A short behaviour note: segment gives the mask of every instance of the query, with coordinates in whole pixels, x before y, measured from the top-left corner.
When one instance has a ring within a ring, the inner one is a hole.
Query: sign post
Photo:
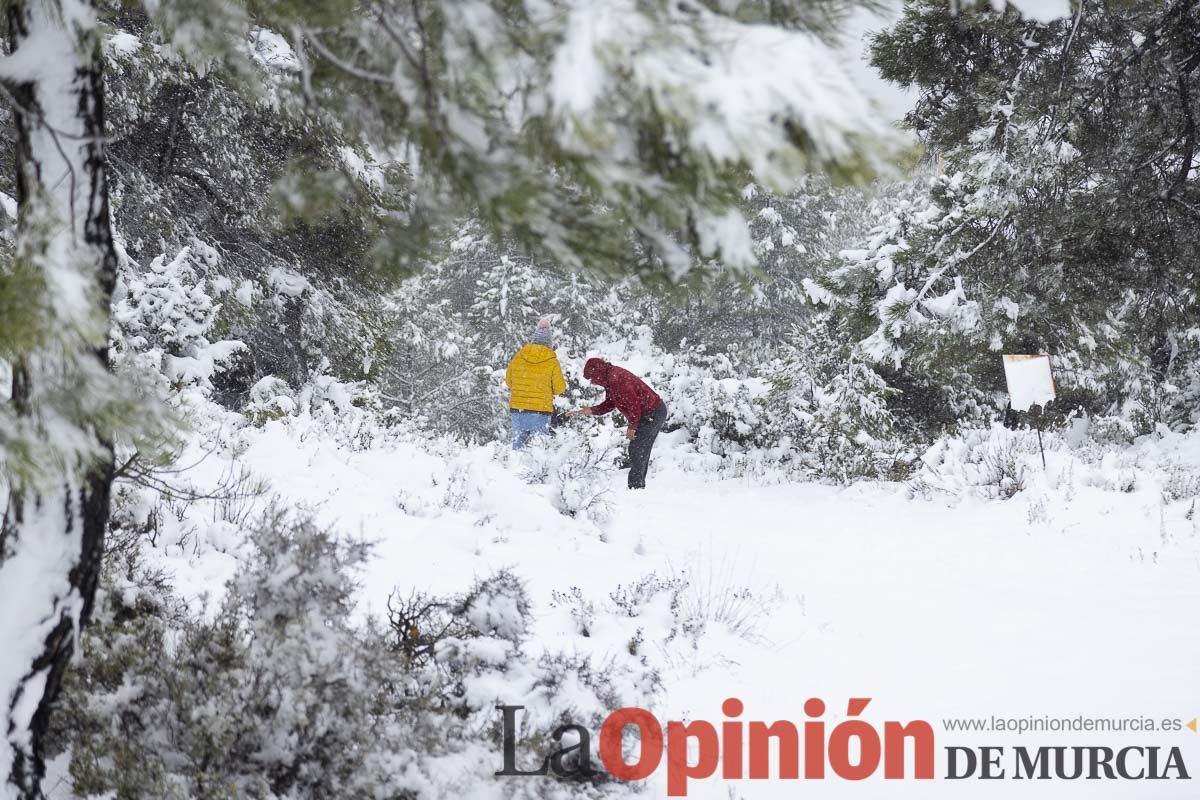
[[[1010,398],[1010,407],[1015,411],[1028,411],[1036,404],[1043,415],[1045,405],[1056,397],[1056,392],[1052,372],[1050,356],[1046,354],[1004,354],[1003,358],[1006,381]],[[1046,465],[1040,424],[1035,424],[1044,470]]]

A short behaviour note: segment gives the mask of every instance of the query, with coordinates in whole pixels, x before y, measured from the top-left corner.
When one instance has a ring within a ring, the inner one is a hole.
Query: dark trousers
[[[631,464],[628,479],[628,488],[633,489],[645,488],[645,483],[652,447],[667,417],[667,408],[664,402],[650,413],[641,417],[634,437],[629,446],[629,455]]]

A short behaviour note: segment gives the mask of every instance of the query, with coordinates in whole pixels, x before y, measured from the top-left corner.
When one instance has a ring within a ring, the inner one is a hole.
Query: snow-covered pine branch
[[[769,15],[756,2],[728,3],[549,0],[453,2],[445,0],[374,0],[368,3],[263,3],[253,24],[278,32],[286,87],[313,117],[333,118],[346,134],[368,142],[379,167],[403,174],[405,201],[383,208],[366,223],[377,227],[377,257],[390,267],[410,269],[437,224],[474,212],[496,232],[565,265],[612,275],[650,271],[680,283],[696,267],[746,270],[756,264],[752,235],[740,208],[739,190],[750,179],[772,189],[789,189],[807,172],[866,175],[888,132],[879,115],[848,75],[814,10],[853,3],[772,2]],[[282,196],[295,212],[330,207],[330,197],[356,190],[331,175],[329,180],[291,180]],[[177,23],[187,4],[168,0],[153,4],[185,31],[222,25],[207,19],[191,27]]]

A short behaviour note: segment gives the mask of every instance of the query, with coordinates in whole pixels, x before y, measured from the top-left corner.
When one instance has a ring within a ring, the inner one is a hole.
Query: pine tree
[[[918,91],[918,101],[905,121],[925,141],[939,170],[925,196],[892,211],[862,246],[848,251],[825,285],[867,354],[886,371],[889,384],[905,389],[901,403],[923,397],[949,421],[962,414],[962,403],[993,403],[1003,389],[1000,352],[1048,352],[1054,355],[1062,386],[1093,410],[1106,411],[1185,366],[1176,356],[1200,320],[1196,259],[1200,252],[1200,173],[1195,169],[1200,96],[1200,7],[1191,2],[1152,4],[1078,2],[1073,17],[1043,24],[1023,18],[1015,11],[977,10],[954,16],[938,1],[909,2],[902,19],[873,42],[873,61],[885,77]]]
[[[113,468],[112,438],[128,420],[125,393],[107,372],[108,309],[118,266],[109,221],[105,142],[104,87],[94,9],[87,3],[32,0],[7,4],[10,55],[0,69],[11,90],[17,131],[15,149],[18,220],[14,258],[0,271],[0,355],[11,366],[12,395],[0,411],[0,449],[7,502],[0,538],[0,603],[5,608],[0,629],[6,652],[0,662],[0,768],[7,794],[37,798],[43,770],[42,745],[51,709],[79,633],[89,616],[100,568]]]

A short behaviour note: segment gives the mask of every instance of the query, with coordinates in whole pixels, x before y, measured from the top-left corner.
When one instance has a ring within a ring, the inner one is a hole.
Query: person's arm
[[[506,369],[505,376],[505,382],[509,389],[512,390],[512,369],[515,362],[515,356],[509,363]]]
[[[585,406],[574,409],[566,413],[567,417],[582,416],[597,416],[605,414],[611,411],[615,408],[615,404],[611,401],[606,393],[605,400],[598,405],[589,407]]]
[[[635,405],[635,412],[633,417],[627,417],[627,439],[631,440],[635,437],[639,422],[640,422],[641,412],[639,407]]]
[[[553,395],[558,395],[563,393],[566,388],[565,380],[558,359],[554,358],[551,379],[551,387]]]
[[[642,410],[639,403],[636,402],[632,404],[633,411],[632,415],[627,415],[626,419],[627,419],[628,426],[631,431],[636,431],[642,415]]]
[[[589,415],[594,416],[600,416],[608,413],[615,409],[615,404],[612,399],[609,392],[606,391],[605,399],[599,404],[588,408]]]

